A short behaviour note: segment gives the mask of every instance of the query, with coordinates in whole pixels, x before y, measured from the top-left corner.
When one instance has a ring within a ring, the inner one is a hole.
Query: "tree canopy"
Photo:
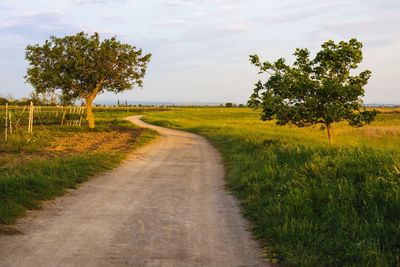
[[[316,124],[323,124],[327,127],[329,141],[331,138],[331,124],[344,120],[354,127],[359,127],[371,122],[377,114],[376,110],[368,111],[362,107],[362,97],[365,92],[364,88],[371,76],[371,71],[365,70],[354,76],[352,70],[356,69],[362,60],[362,43],[353,38],[347,42],[342,41],[337,44],[330,40],[321,45],[321,49],[314,58],[310,60],[310,53],[308,49],[298,49],[294,52],[295,60],[292,66],[288,65],[285,59],[281,58],[274,62],[261,62],[258,55],[250,55],[250,62],[260,69],[259,74],[266,74],[270,77],[266,82],[258,81],[248,103],[250,107],[262,109],[262,120],[275,120],[278,125],[292,124],[300,127],[304,127]]]
[[[75,35],[60,38],[53,36],[42,45],[36,44],[26,46],[26,58],[29,62],[29,66],[27,70],[26,81],[32,85],[38,93],[42,93],[60,91],[62,96],[62,100],[66,102],[77,99],[81,99],[86,102],[89,127],[94,128],[94,121],[92,111],[93,101],[97,95],[106,91],[117,93],[137,87],[142,87],[147,65],[151,58],[151,54],[143,54],[142,50],[135,47],[129,44],[122,43],[114,37],[108,39],[100,40],[99,34],[95,33],[90,36],[84,32],[80,32]]]

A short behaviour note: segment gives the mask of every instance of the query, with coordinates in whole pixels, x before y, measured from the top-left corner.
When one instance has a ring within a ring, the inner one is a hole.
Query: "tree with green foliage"
[[[8,103],[7,99],[3,97],[0,96],[0,105],[6,105],[4,104]]]
[[[287,64],[283,57],[274,62],[261,62],[258,55],[250,55],[250,62],[260,69],[259,74],[269,74],[269,79],[264,83],[260,80],[256,83],[254,91],[249,101],[249,106],[257,109],[262,108],[261,120],[276,120],[277,125],[293,124],[299,127],[304,127],[318,124],[322,124],[326,126],[329,141],[331,141],[331,134],[332,124],[344,120],[354,127],[360,127],[372,121],[377,114],[377,110],[368,111],[363,108],[361,98],[365,93],[364,87],[371,76],[371,71],[367,70],[361,72],[357,75],[353,75],[352,71],[357,68],[362,59],[362,43],[353,38],[347,42],[342,41],[337,44],[331,40],[324,43],[314,59],[310,59],[310,53],[308,49],[296,49],[294,54],[295,58],[293,66]]]
[[[97,32],[90,36],[83,32],[77,34],[60,38],[53,36],[42,45],[37,44],[27,46],[26,51],[26,58],[29,62],[29,66],[25,77],[27,82],[33,85],[36,91],[40,93],[61,91],[62,99],[67,102],[73,100],[79,99],[85,101],[87,109],[87,116],[89,127],[94,129],[95,125],[92,108],[93,101],[97,95],[107,91],[117,93],[131,89],[136,86],[142,86],[148,62],[149,62],[152,54],[143,54],[141,50],[129,44],[122,43],[114,37],[107,39],[101,41]]]

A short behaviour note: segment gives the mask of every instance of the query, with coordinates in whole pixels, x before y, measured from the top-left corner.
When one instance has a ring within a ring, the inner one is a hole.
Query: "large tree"
[[[261,62],[257,55],[250,55],[250,62],[260,69],[259,74],[267,74],[269,78],[266,82],[258,81],[255,85],[254,92],[249,101],[249,106],[262,109],[262,120],[275,120],[278,125],[292,124],[301,127],[317,124],[322,124],[326,126],[329,140],[331,141],[331,129],[333,123],[345,120],[353,127],[359,127],[371,122],[376,115],[376,111],[368,111],[363,108],[361,98],[364,94],[364,87],[367,83],[371,75],[371,71],[365,70],[353,76],[353,70],[357,68],[362,59],[362,43],[352,38],[348,42],[342,41],[337,44],[331,40],[324,43],[314,59],[310,59],[310,53],[308,49],[296,49],[294,54],[295,60],[292,66],[287,64],[283,57],[274,62]]]
[[[86,102],[88,124],[90,128],[94,128],[95,124],[92,111],[93,101],[97,95],[106,91],[117,93],[134,88],[136,86],[142,86],[147,65],[151,58],[151,54],[143,54],[141,50],[129,44],[122,43],[114,37],[108,39],[100,40],[98,33],[89,36],[88,34],[81,32],[77,34],[60,38],[53,36],[42,45],[28,45],[26,48],[26,58],[29,62],[29,66],[27,70],[26,81],[32,85],[38,93],[42,93],[60,91],[63,99],[68,102],[77,99],[82,99]]]

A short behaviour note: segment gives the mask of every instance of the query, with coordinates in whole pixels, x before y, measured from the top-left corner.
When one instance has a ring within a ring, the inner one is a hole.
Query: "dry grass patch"
[[[143,129],[128,129],[120,128],[105,132],[76,132],[64,133],[60,136],[54,136],[50,142],[35,152],[23,151],[17,153],[13,152],[0,152],[0,169],[12,167],[22,164],[35,159],[50,159],[76,155],[84,153],[99,152],[115,152],[127,150],[143,132]]]
[[[85,152],[96,152],[113,151],[126,149],[140,134],[143,131],[139,129],[130,129],[128,130],[115,130],[111,132],[99,132],[77,133],[73,135],[61,138],[59,138],[51,143],[49,147],[45,148],[45,152],[53,154],[65,153],[70,154],[80,153]]]
[[[346,131],[346,134],[355,135],[359,135],[371,138],[378,138],[394,136],[400,136],[400,127],[394,126],[365,126],[367,127],[359,128],[352,128],[348,127],[349,130]]]

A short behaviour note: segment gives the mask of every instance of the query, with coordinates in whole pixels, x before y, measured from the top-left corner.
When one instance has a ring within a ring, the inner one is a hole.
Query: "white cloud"
[[[223,4],[221,7],[221,9],[225,12],[227,12],[232,13],[240,10],[240,5],[234,4],[230,3],[232,4]]]
[[[72,0],[73,4],[79,5],[82,4],[103,4],[116,3],[116,2],[123,3],[128,1],[126,0]]]
[[[395,26],[397,23],[400,26],[400,14],[377,14],[379,15],[372,16],[368,18],[356,20],[352,19],[340,22],[324,23],[320,25],[318,30],[309,35],[309,40],[321,40],[321,38],[333,37],[346,38],[356,37],[371,47],[377,47],[392,46],[400,43],[400,27]]]
[[[18,16],[11,17],[0,22],[0,34],[11,34],[24,36],[27,38],[37,39],[37,37],[43,37],[43,35],[47,36],[53,34],[62,34],[69,33],[77,31],[77,27],[73,25],[64,23],[61,20],[63,13],[59,12],[48,12],[42,13],[31,12]]]
[[[178,27],[185,26],[191,23],[189,22],[191,21],[184,19],[172,19],[168,20],[160,21],[154,23],[154,25],[161,26],[169,26]]]

